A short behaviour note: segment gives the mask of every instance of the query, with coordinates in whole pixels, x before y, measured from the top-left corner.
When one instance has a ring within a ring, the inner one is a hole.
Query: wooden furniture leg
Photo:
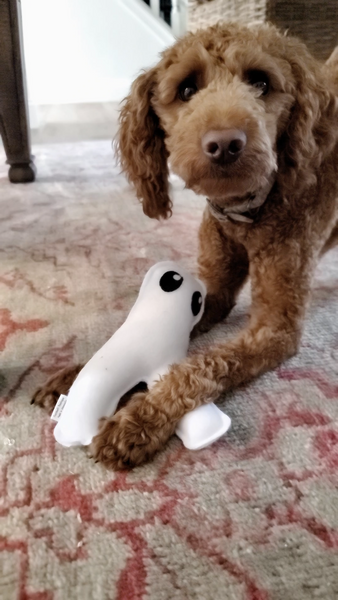
[[[30,182],[35,179],[35,168],[31,154],[25,72],[22,38],[21,13],[20,0],[0,0],[0,130],[9,166],[9,178],[12,183],[21,183]]]

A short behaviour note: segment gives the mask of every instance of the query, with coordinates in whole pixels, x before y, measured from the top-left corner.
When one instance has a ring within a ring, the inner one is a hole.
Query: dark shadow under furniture
[[[8,175],[11,182],[16,183],[32,182],[35,178],[35,169],[31,154],[29,124],[24,61],[22,42],[21,13],[21,6],[19,0],[0,0],[0,132],[3,142],[7,158],[7,162],[10,166]]]

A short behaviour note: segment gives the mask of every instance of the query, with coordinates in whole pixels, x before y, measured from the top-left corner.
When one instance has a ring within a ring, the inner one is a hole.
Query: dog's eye
[[[261,92],[262,95],[266,95],[268,93],[270,86],[269,78],[267,74],[263,71],[257,70],[250,70],[247,74],[247,80],[249,84]]]
[[[193,79],[187,79],[181,83],[178,89],[178,95],[181,100],[185,102],[189,101],[191,97],[197,93],[198,89],[196,83]]]

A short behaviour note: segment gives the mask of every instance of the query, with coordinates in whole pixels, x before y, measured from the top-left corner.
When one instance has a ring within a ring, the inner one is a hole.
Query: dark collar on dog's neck
[[[229,220],[233,222],[239,222],[251,224],[258,218],[261,208],[265,202],[270,192],[274,182],[275,176],[271,177],[267,184],[257,192],[249,195],[241,201],[239,200],[233,205],[221,207],[207,198],[208,205],[211,212],[218,220]]]

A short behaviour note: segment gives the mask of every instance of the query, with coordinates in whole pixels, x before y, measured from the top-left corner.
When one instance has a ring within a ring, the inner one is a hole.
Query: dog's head
[[[328,134],[319,117],[333,104],[333,96],[326,88],[319,64],[310,55],[302,43],[279,33],[273,26],[265,25],[249,28],[236,24],[215,26],[186,36],[165,52],[157,66],[142,74],[136,79],[121,111],[119,149],[122,167],[135,187],[138,197],[142,200],[144,212],[151,217],[168,217],[171,212],[171,203],[168,192],[168,166],[185,181],[187,187],[207,196],[213,204],[224,207],[238,203],[269,188],[278,170],[283,174],[285,187],[300,186],[311,178],[310,162],[318,155],[318,146]]]

